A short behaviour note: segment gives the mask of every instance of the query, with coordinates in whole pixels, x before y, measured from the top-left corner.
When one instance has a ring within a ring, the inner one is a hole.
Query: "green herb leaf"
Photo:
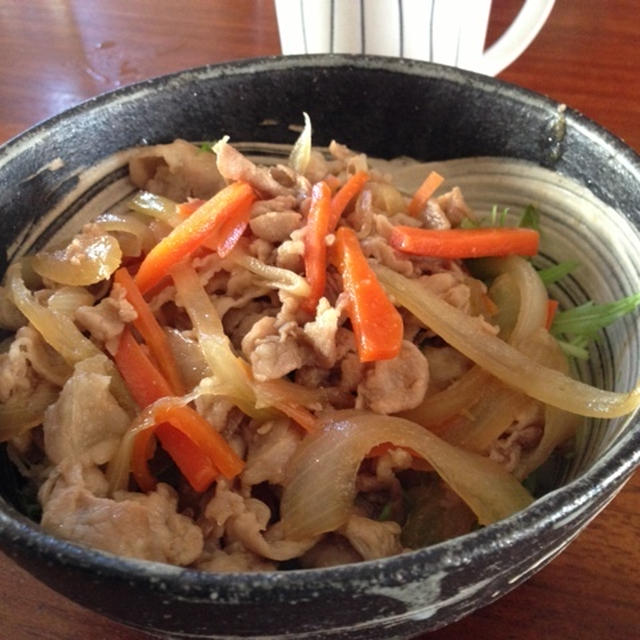
[[[560,280],[576,269],[580,264],[576,261],[565,261],[558,264],[538,271],[538,274],[544,284],[547,285],[552,284]]]
[[[530,204],[525,208],[522,216],[518,226],[522,228],[530,228],[539,231],[540,229],[540,213],[534,205]]]
[[[204,142],[199,146],[199,150],[205,152],[209,152],[213,153],[213,147],[215,143],[209,142]]]
[[[592,339],[596,337],[598,331],[606,327],[623,316],[635,310],[640,303],[640,292],[612,303],[596,304],[590,301],[578,307],[556,313],[550,332],[555,336],[561,335],[582,336]]]

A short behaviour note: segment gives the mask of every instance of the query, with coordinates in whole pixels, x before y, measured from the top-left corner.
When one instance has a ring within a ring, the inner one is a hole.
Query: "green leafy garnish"
[[[540,230],[540,213],[534,205],[530,204],[525,208],[522,216],[518,226],[522,228],[529,228],[538,231]]]
[[[200,151],[213,153],[213,148],[215,143],[209,142],[204,142],[200,144],[199,149]]]
[[[580,264],[576,261],[566,261],[558,264],[538,271],[538,274],[544,284],[547,285],[555,283],[576,269]]]
[[[556,312],[550,331],[558,341],[561,347],[567,355],[581,359],[588,359],[588,342],[597,339],[598,331],[607,327],[620,318],[636,309],[640,303],[640,292],[610,303],[597,304],[591,301],[569,310]]]
[[[591,301],[572,309],[556,313],[551,330],[553,334],[565,334],[573,336],[584,336],[591,339],[595,338],[599,330],[608,326],[621,317],[633,311],[640,303],[640,292],[611,303],[597,304]]]

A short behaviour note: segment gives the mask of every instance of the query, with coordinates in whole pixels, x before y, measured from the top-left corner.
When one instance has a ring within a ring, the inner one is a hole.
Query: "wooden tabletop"
[[[139,80],[201,64],[280,53],[272,0],[109,0],[1,0],[0,5],[0,142],[36,123],[93,95]],[[640,476],[637,472],[621,493],[558,558],[522,586],[490,606],[445,629],[427,635],[430,640],[505,639],[529,640],[552,639],[575,640],[630,639],[640,637]],[[501,74],[501,78],[546,94],[585,113],[640,151],[640,27],[637,0],[558,0],[541,34],[519,60]],[[151,636],[128,629],[77,606],[43,586],[0,554],[0,637],[9,640],[79,640],[105,638],[112,640],[144,640]],[[494,0],[489,39],[495,38],[517,12],[520,0]]]

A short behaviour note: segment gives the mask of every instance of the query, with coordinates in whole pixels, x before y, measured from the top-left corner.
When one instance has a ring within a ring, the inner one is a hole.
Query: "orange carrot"
[[[232,477],[241,471],[244,464],[218,432],[194,410],[187,406],[171,406],[157,408],[154,414],[155,425],[138,433],[134,441],[131,462],[132,473],[139,487],[146,492],[155,488],[156,481],[148,468],[148,460],[153,456],[153,436],[157,435],[166,451],[176,464],[191,486],[197,491],[204,491],[217,475],[218,470],[227,477]],[[144,408],[161,398],[172,394],[168,383],[154,366],[129,330],[125,328],[115,357],[116,365],[137,403]],[[171,430],[165,427],[164,422],[169,423]]]
[[[154,417],[157,423],[168,422],[190,438],[207,456],[219,471],[227,478],[232,478],[242,471],[245,464],[215,428],[194,410],[187,406],[159,406],[154,412]]]
[[[155,449],[155,439],[153,436],[153,429],[145,429],[138,433],[134,440],[131,456],[131,472],[139,488],[143,491],[148,492],[155,489],[157,483],[155,478],[151,473],[148,467],[147,461],[152,457]]]
[[[176,212],[180,218],[184,219],[187,218],[198,209],[201,205],[205,203],[205,200],[200,199],[196,198],[192,198],[187,201],[179,204],[178,204],[176,208]]]
[[[400,350],[403,338],[403,324],[401,316],[389,299],[363,253],[356,235],[352,228],[340,227],[336,233],[334,261],[342,276],[344,290],[349,298],[348,312],[356,340],[360,361],[365,362],[389,359],[396,357]]]
[[[166,335],[138,288],[134,280],[125,268],[119,268],[114,275],[114,281],[124,288],[128,302],[132,305],[138,315],[133,323],[149,347],[163,374],[169,383],[174,395],[183,395],[185,390]]]
[[[114,358],[117,367],[120,372],[136,403],[143,409],[160,398],[174,395],[168,382],[151,362],[141,346],[135,339],[129,329],[126,326],[121,335],[119,345]]]
[[[208,488],[218,475],[218,471],[209,458],[189,437],[169,423],[161,423],[155,429],[154,435],[158,438],[164,448],[170,455],[176,465],[195,491],[202,492]]]
[[[313,186],[312,191],[310,208],[308,216],[304,241],[305,247],[304,253],[305,273],[311,291],[309,295],[302,303],[302,309],[314,315],[319,298],[324,294],[326,280],[327,254],[326,237],[328,233],[331,211],[331,193],[327,184],[322,181]]]
[[[547,300],[547,315],[545,325],[546,329],[549,331],[553,323],[554,318],[559,306],[559,301],[552,299]]]
[[[441,175],[432,170],[414,194],[412,199],[409,204],[408,209],[409,214],[416,218],[426,205],[428,200],[442,183],[444,179]]]
[[[365,184],[369,179],[369,174],[363,171],[359,171],[352,175],[338,191],[333,197],[331,203],[331,216],[329,224],[329,233],[333,232],[337,226],[340,217],[349,203],[355,197],[361,192]]]
[[[143,294],[166,276],[173,265],[187,257],[206,242],[213,239],[218,246],[224,245],[227,239],[223,234],[223,230],[229,230],[229,221],[235,221],[234,228],[243,221],[248,221],[250,208],[256,198],[253,188],[246,182],[238,181],[227,186],[203,204],[193,213],[176,227],[156,245],[152,248],[143,261],[135,278],[136,283]]]
[[[416,228],[408,226],[397,226],[393,228],[389,242],[391,246],[401,251],[415,255],[453,259],[506,256],[514,254],[526,256],[533,256],[538,252],[539,232],[528,228],[510,228],[506,227],[438,230]]]

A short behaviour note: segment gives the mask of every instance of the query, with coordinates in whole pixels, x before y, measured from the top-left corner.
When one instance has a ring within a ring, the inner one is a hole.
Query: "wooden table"
[[[94,95],[135,81],[192,66],[240,58],[280,53],[272,0],[109,0],[0,0],[0,142],[33,124]],[[445,629],[429,635],[429,640],[458,640],[481,638],[530,640],[551,639],[576,640],[629,639],[640,637],[640,474],[636,473],[623,491],[560,557],[515,591],[494,604]],[[518,61],[500,75],[503,79],[547,94],[585,113],[640,150],[640,30],[637,0],[558,0],[542,33]],[[0,554],[0,637],[9,640],[79,640],[105,638],[112,640],[142,640],[151,636],[132,631],[81,608],[41,585]],[[509,22],[521,3],[516,0],[494,0],[490,40]]]

